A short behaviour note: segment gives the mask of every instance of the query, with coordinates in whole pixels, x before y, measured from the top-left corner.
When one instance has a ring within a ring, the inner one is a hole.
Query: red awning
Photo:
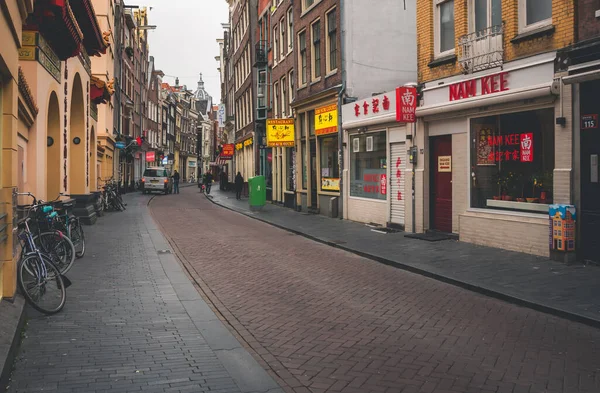
[[[110,101],[111,97],[114,92],[113,81],[108,82],[108,83],[94,76],[91,76],[90,81],[90,100],[96,104],[105,104]]]

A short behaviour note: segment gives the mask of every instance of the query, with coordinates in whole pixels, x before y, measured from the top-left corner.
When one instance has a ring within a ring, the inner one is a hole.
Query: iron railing
[[[503,65],[503,57],[504,53],[503,42],[503,25],[495,25],[479,31],[462,36],[459,40],[459,62],[465,73],[471,73]]]

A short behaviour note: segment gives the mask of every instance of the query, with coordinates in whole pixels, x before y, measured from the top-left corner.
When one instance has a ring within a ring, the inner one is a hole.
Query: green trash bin
[[[266,184],[264,176],[256,176],[248,179],[249,189],[249,204],[251,209],[259,209],[263,207],[266,203]]]

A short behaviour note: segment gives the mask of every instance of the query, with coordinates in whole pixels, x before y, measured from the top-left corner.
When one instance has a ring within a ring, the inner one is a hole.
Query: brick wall
[[[273,88],[276,82],[279,86],[280,102],[281,100],[281,84],[282,78],[286,77],[286,90],[289,95],[294,93],[289,91],[289,82],[287,78],[290,71],[294,69],[295,63],[297,41],[296,26],[294,26],[293,33],[293,50],[287,52],[287,53],[283,58],[278,53],[278,61],[276,65],[272,62],[273,55],[270,56],[271,76],[271,81]],[[286,34],[290,34],[289,28],[287,24],[287,13],[294,6],[288,1],[283,1],[271,16],[270,32],[271,40],[271,54],[275,50],[280,50],[278,49],[273,49],[274,42],[272,40],[274,26],[279,26],[278,31],[280,41],[281,39],[281,34],[279,29],[282,21],[286,21]],[[294,72],[294,87],[296,87],[297,74],[296,76]],[[291,115],[288,110],[286,117]],[[281,113],[281,103],[278,111]],[[274,100],[275,95],[273,92],[272,96]]]
[[[578,28],[578,40],[582,41],[600,36],[600,19],[596,18],[595,15],[596,10],[600,10],[600,0],[578,0],[577,18]]]
[[[575,36],[575,11],[574,0],[553,0],[552,13],[552,21],[555,31],[539,37],[524,39],[517,42],[512,42],[519,34],[518,8],[519,0],[502,0],[502,17],[505,31],[503,40],[504,50],[504,61],[506,62],[544,52],[560,49],[573,43]],[[425,82],[442,78],[461,73],[460,65],[455,61],[448,64],[430,67],[429,63],[434,60],[434,49],[433,0],[419,0],[417,4],[418,58],[418,74],[419,82]],[[455,26],[455,55],[459,55],[458,41],[460,37],[468,33],[468,0],[454,0]]]

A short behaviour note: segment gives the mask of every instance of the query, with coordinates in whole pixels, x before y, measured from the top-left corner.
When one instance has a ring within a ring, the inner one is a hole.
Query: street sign
[[[116,142],[115,145],[116,148],[119,149],[124,149],[125,147],[125,143],[123,142]]]

